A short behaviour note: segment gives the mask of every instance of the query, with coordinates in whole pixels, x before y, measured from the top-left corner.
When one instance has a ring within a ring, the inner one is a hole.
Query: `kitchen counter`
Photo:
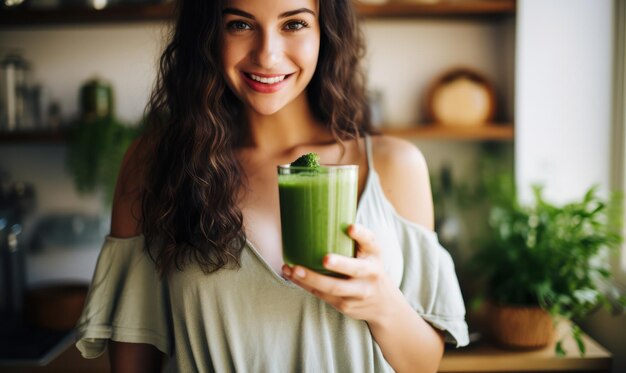
[[[0,372],[15,373],[101,373],[110,373],[108,358],[108,352],[95,359],[83,359],[76,347],[72,344],[62,353],[55,359],[46,366],[3,365],[0,365]]]
[[[580,356],[575,342],[571,335],[565,333],[569,332],[567,324],[563,324],[557,331],[557,335],[567,335],[562,345],[568,354],[564,357],[556,357],[555,352],[556,341],[541,350],[523,351],[516,351],[503,349],[488,341],[480,341],[460,349],[447,349],[440,365],[439,372],[528,372],[551,371],[610,372],[612,354],[587,335],[582,335],[587,349],[584,357]]]
[[[528,351],[514,351],[502,349],[487,341],[477,342],[467,347],[456,349],[447,349],[440,366],[439,372],[538,372],[544,371],[593,372],[609,372],[611,364],[611,354],[591,338],[585,335],[583,337],[588,351],[584,357],[580,357],[574,340],[570,337],[566,338],[564,347],[568,353],[567,357],[560,358],[556,357],[554,351],[554,343],[540,350]],[[108,356],[107,352],[98,358],[91,360],[83,359],[73,343],[54,360],[44,367],[5,365],[0,365],[0,372],[25,373],[64,372],[62,373],[79,372],[102,373],[109,372]]]
[[[26,323],[20,318],[7,315],[0,315],[0,369],[5,365],[9,364],[14,365],[37,365],[42,366],[47,364],[68,348],[72,344],[76,334],[73,330],[61,331],[44,330],[32,326]]]
[[[106,353],[97,359],[89,360],[83,359],[74,345],[76,334],[75,330],[56,331],[37,328],[27,323],[20,317],[16,317],[0,313],[0,372],[23,373],[48,372],[68,373],[76,372],[104,373],[109,372],[108,357]]]

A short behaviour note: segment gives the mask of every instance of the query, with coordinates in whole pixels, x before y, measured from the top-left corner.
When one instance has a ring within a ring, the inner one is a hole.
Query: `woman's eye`
[[[239,32],[251,29],[250,25],[242,21],[232,21],[227,24],[227,29],[232,31]]]
[[[285,24],[284,28],[288,31],[295,31],[300,30],[300,29],[309,27],[309,26],[306,22],[301,20],[296,20],[298,21],[291,21]]]

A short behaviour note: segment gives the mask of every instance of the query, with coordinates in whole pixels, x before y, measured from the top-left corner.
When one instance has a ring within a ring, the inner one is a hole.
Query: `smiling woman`
[[[273,114],[288,103],[301,106],[306,105],[306,88],[314,74],[317,63],[320,43],[320,29],[317,14],[319,10],[315,1],[303,1],[306,7],[280,12],[280,2],[260,3],[256,4],[243,1],[233,1],[223,11],[225,32],[222,49],[222,61],[227,84],[244,105],[252,111],[265,116]],[[243,12],[238,3],[250,10]],[[267,95],[280,92],[280,95]]]
[[[427,167],[419,150],[404,141],[374,134],[371,126],[360,65],[364,47],[351,0],[229,0],[223,1],[179,0],[177,24],[160,61],[160,74],[149,105],[147,130],[127,153],[118,180],[112,214],[111,231],[104,244],[78,328],[77,346],[85,358],[98,357],[109,345],[113,371],[157,371],[166,355],[165,371],[372,372],[436,371],[443,352],[443,340],[462,346],[468,343],[464,306],[451,257],[439,244],[433,231],[432,201]],[[358,166],[358,203],[356,220],[341,232],[356,242],[356,257],[327,254],[322,262],[325,271],[342,275],[333,278],[299,265],[288,265],[283,261],[278,186],[276,166],[290,163],[304,153],[318,153],[321,163]]]

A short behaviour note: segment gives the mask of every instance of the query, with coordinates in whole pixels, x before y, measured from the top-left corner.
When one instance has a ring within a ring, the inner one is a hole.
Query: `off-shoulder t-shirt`
[[[206,275],[197,265],[189,264],[181,271],[175,271],[163,281],[159,279],[153,262],[144,249],[144,238],[140,236],[122,239],[109,236],[105,238],[82,314],[77,325],[77,347],[84,358],[95,358],[103,353],[109,341],[151,344],[167,355],[164,372],[393,372],[373,338],[366,322],[349,318],[314,296],[277,274],[249,241],[241,254],[241,268],[225,269]],[[462,346],[469,342],[463,301],[451,256],[439,243],[435,233],[400,216],[385,196],[372,162],[371,140],[368,136],[365,140],[369,169],[366,184],[358,205],[356,221],[373,231],[382,247],[386,272],[418,314],[434,327],[445,332],[447,342]]]

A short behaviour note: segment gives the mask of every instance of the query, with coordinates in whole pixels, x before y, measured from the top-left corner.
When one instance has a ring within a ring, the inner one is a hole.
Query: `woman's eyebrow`
[[[313,11],[307,8],[299,8],[299,9],[288,11],[280,14],[279,17],[280,18],[284,18],[288,17],[301,13],[309,13],[313,15],[313,16],[317,15]]]
[[[255,20],[255,17],[251,14],[246,12],[239,9],[233,8],[224,8],[223,10],[223,14],[230,14],[237,15],[254,20]]]
[[[223,8],[223,14],[230,14],[237,15],[254,20],[256,18],[251,14],[239,9],[235,8]],[[315,16],[315,12],[307,8],[301,8],[289,11],[280,14],[278,18],[284,18],[292,16],[297,14],[304,13],[309,13]]]

